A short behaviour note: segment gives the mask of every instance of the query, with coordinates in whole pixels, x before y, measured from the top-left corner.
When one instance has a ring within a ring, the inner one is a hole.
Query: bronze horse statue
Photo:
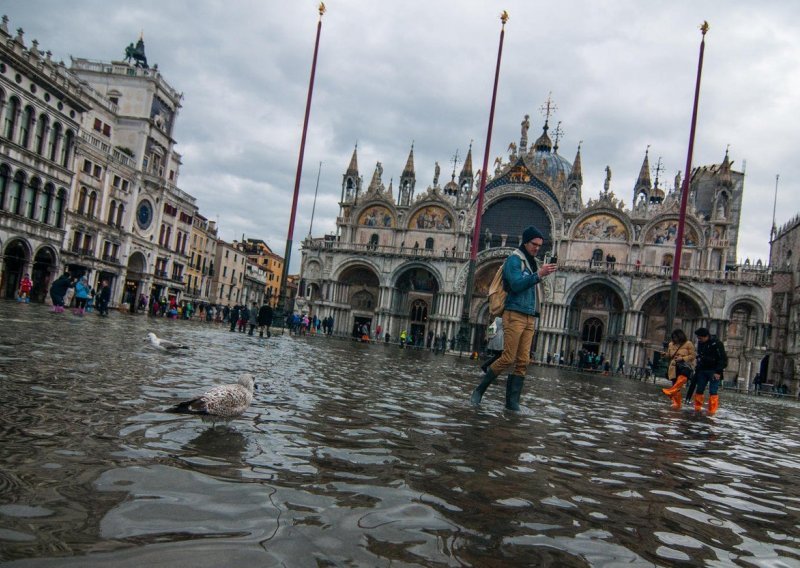
[[[144,43],[142,39],[140,39],[135,47],[133,43],[125,48],[125,57],[124,61],[128,62],[130,61],[134,61],[136,67],[140,66],[146,69],[148,68],[147,60],[144,51]]]

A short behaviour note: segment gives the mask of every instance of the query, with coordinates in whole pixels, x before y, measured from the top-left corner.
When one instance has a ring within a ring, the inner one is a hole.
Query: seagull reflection
[[[187,443],[186,449],[194,452],[195,457],[211,459],[220,459],[230,462],[242,462],[244,453],[247,449],[247,441],[243,435],[229,426],[223,425],[208,428]]]

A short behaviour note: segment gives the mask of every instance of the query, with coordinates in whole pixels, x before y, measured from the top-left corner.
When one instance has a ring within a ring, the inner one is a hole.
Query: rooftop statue
[[[133,61],[137,67],[148,68],[147,60],[145,54],[144,43],[142,38],[140,38],[135,47],[132,41],[125,49],[125,56],[124,61],[129,62]]]

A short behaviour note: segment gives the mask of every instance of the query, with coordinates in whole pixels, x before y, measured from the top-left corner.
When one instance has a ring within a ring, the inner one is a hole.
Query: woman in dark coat
[[[62,313],[64,310],[64,298],[68,289],[74,286],[74,280],[68,272],[66,272],[52,283],[50,290],[50,295],[53,302],[53,313]]]

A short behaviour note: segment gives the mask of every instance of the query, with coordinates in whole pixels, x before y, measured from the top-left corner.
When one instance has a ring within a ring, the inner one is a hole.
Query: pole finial
[[[703,25],[702,23],[699,29],[700,29],[703,36],[705,36],[709,29],[709,25],[707,21],[704,20]]]
[[[324,3],[325,2],[320,2],[318,8],[320,18],[323,16],[326,11],[326,7]]]
[[[504,26],[507,22],[508,21],[510,16],[506,10],[503,10],[503,11],[500,16],[501,21],[503,25]]]

